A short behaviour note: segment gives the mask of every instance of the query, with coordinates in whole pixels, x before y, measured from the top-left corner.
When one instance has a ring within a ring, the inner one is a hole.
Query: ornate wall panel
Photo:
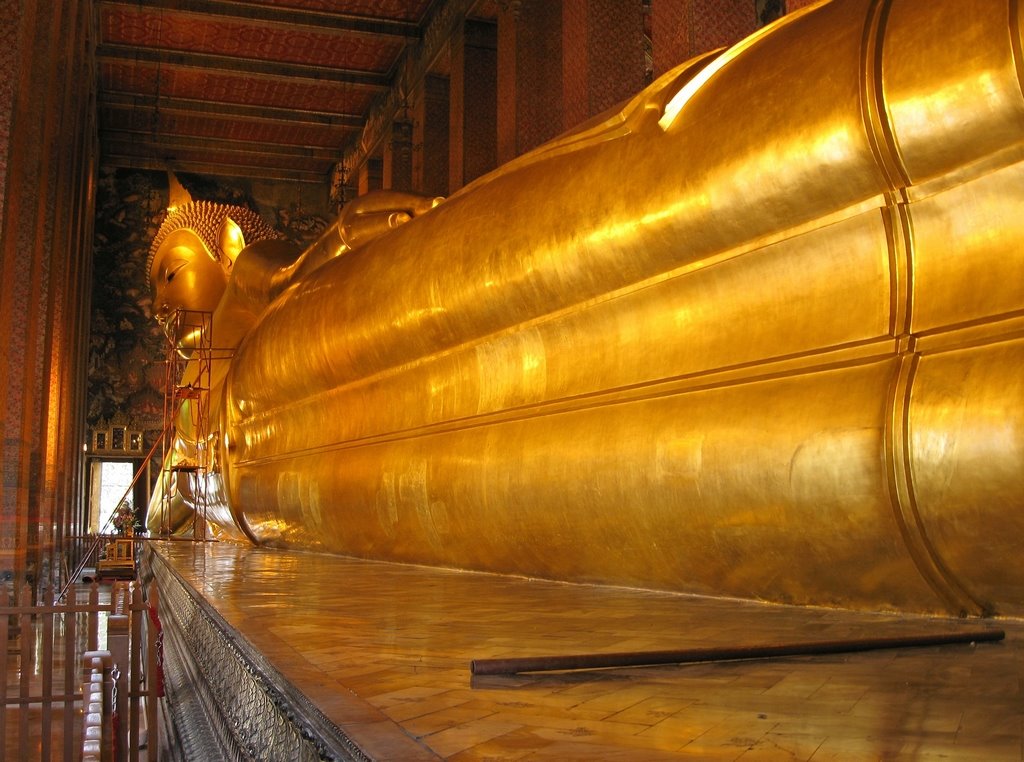
[[[692,39],[692,54],[696,55],[717,48],[732,45],[753,32],[757,27],[754,3],[749,0],[693,0],[692,21],[693,26]]]
[[[758,25],[754,0],[652,0],[652,46],[655,78],[674,66],[702,53],[736,43],[754,31]]]
[[[566,130],[594,115],[623,102],[641,90],[644,85],[645,64],[644,59],[642,6],[638,3],[624,3],[617,0],[588,0],[586,17],[587,109],[581,120],[566,121]]]
[[[517,156],[560,134],[564,124],[562,72],[563,68],[563,25],[561,3],[531,3],[524,7],[516,22],[516,61],[515,78],[516,106],[515,127]]]

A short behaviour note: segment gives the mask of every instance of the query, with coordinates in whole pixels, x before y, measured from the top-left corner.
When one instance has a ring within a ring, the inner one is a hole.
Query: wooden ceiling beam
[[[256,59],[184,52],[104,43],[97,47],[97,57],[99,61],[131,61],[199,69],[208,72],[259,74],[320,82],[333,82],[368,87],[386,91],[391,79],[389,75],[372,72],[341,69],[289,63],[264,61]]]
[[[357,115],[257,106],[161,96],[112,91],[106,90],[99,95],[98,106],[125,110],[155,110],[159,104],[159,111],[178,114],[197,114],[217,118],[237,118],[250,120],[269,121],[301,125],[325,126],[358,129],[364,124],[362,118]]]
[[[176,160],[167,161],[157,157],[136,157],[112,154],[103,156],[100,164],[105,167],[162,171],[168,170],[214,176],[255,178],[267,180],[276,180],[324,185],[329,181],[329,173],[309,172],[284,167],[278,168],[259,167],[241,164],[232,164],[220,162],[210,163]]]
[[[340,150],[315,146],[273,144],[218,138],[198,138],[163,134],[156,137],[146,131],[118,128],[102,130],[100,134],[101,147],[113,143],[134,145],[149,151],[185,149],[196,150],[205,150],[266,156],[278,156],[284,158],[300,158],[317,159],[335,162],[339,159]]]
[[[200,68],[193,64],[178,66],[162,61],[148,61],[139,56],[121,54],[117,57],[111,56],[104,61],[112,66],[120,64],[125,65],[132,69],[147,69],[154,76],[159,72],[173,73],[180,70],[187,72]],[[230,78],[270,84],[293,84],[296,78],[276,73],[269,73],[245,70],[224,70],[212,73]],[[340,84],[346,92],[358,93],[365,90],[368,95],[375,95],[388,88],[383,88],[377,83],[362,84],[350,82],[340,82],[327,85]],[[299,84],[309,87],[323,86],[325,82],[321,79],[305,79]],[[133,46],[120,46],[135,51]],[[119,46],[109,45],[112,50]],[[239,59],[247,62],[251,59]]]
[[[315,157],[283,154],[271,151],[261,151],[238,144],[226,147],[212,145],[203,141],[153,145],[130,140],[119,140],[108,137],[100,141],[101,155],[105,158],[110,156],[158,159],[166,164],[181,161],[203,162],[211,165],[221,162],[240,167],[250,167],[255,170],[262,169],[325,173],[336,163],[333,157]]]
[[[303,27],[324,30],[395,37],[404,40],[417,40],[421,37],[418,23],[395,19],[372,18],[350,15],[322,13],[291,8],[282,8],[235,0],[146,0],[145,10],[192,13],[207,16],[223,17],[241,21],[271,23],[277,26]],[[139,8],[139,0],[102,0],[99,7],[118,5]]]

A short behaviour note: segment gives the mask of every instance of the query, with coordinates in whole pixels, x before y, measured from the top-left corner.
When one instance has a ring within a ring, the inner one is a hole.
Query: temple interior
[[[0,55],[0,299],[3,477],[0,486],[0,637],[6,640],[2,759],[671,760],[1024,760],[1024,381],[1024,58],[1024,9],[1014,0],[583,0],[5,0]],[[91,736],[89,679],[105,690]]]

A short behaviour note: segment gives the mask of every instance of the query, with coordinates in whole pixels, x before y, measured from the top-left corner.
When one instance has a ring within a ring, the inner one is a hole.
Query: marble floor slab
[[[786,607],[387,564],[315,554],[257,549],[226,544],[155,543],[156,550],[246,640],[373,759],[528,760],[1024,760],[1024,621],[1004,620],[965,623],[1004,629],[1005,641],[747,661],[482,677],[470,675],[471,660],[600,652],[643,651],[953,632],[966,625],[959,620]]]

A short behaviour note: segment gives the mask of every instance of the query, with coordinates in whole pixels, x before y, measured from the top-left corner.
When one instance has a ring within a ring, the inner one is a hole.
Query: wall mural
[[[87,427],[97,427],[117,416],[127,416],[134,428],[143,430],[146,452],[156,440],[162,428],[166,339],[151,315],[151,299],[145,267],[150,244],[166,214],[169,181],[165,172],[103,169],[97,185],[91,328],[89,349]],[[217,179],[181,174],[178,178],[194,198],[241,205],[254,209],[292,241],[304,247],[315,240],[333,217],[327,197],[327,186],[296,189],[295,184],[283,185],[254,181]]]

